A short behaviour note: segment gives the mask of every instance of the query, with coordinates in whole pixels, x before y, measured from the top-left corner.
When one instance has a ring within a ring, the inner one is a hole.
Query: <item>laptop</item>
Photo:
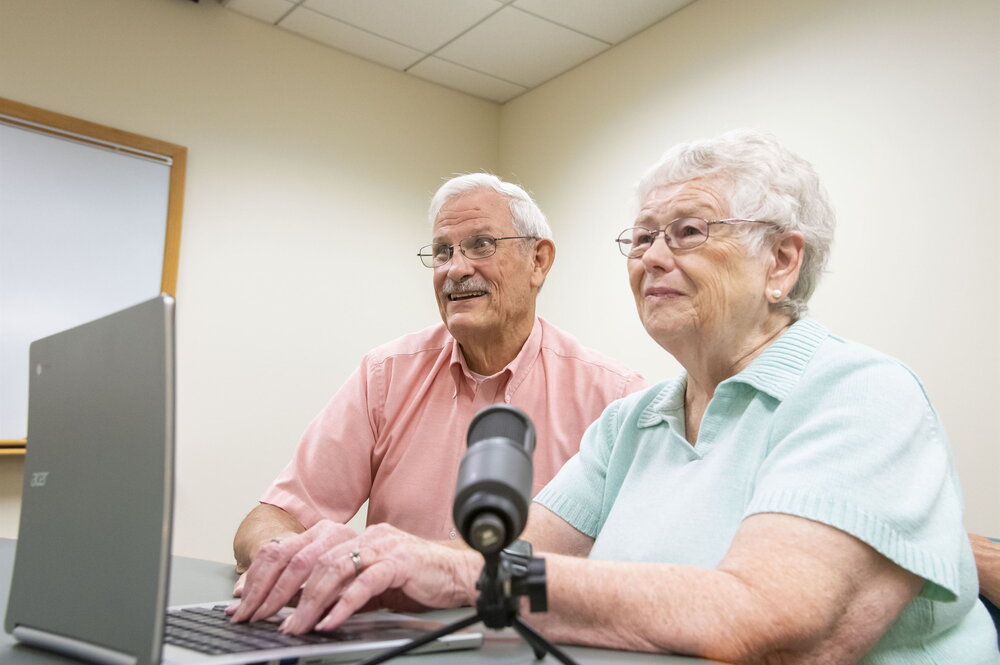
[[[30,344],[28,439],[19,531],[5,627],[18,641],[107,665],[238,665],[247,663],[314,664],[362,659],[441,627],[432,621],[382,611],[356,615],[339,630],[296,637],[279,634],[274,620],[233,626],[221,613],[230,600],[178,608],[167,608],[174,478],[174,300],[161,296]],[[428,644],[421,652],[480,647],[482,632],[458,632]]]

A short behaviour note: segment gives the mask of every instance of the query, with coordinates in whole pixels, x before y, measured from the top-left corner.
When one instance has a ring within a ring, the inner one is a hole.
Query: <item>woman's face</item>
[[[739,335],[764,322],[769,311],[765,294],[767,265],[766,256],[754,256],[748,253],[740,237],[741,229],[737,226],[715,224],[710,227],[708,240],[695,248],[684,250],[671,250],[660,235],[640,258],[628,260],[629,278],[640,318],[651,337],[669,351],[672,342],[700,340],[706,336]],[[720,180],[697,179],[654,189],[644,201],[633,226],[662,230],[673,220],[683,217],[698,217],[711,221],[731,217]]]

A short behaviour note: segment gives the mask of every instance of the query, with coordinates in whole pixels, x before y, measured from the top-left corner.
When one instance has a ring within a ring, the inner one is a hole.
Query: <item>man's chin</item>
[[[450,333],[460,341],[464,337],[479,334],[489,327],[479,312],[448,312],[444,322]]]

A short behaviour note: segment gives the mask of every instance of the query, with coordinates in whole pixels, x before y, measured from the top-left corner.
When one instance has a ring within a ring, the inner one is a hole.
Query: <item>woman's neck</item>
[[[720,330],[715,334],[702,334],[688,345],[679,345],[676,350],[668,349],[678,360],[687,372],[687,383],[685,394],[686,436],[692,444],[696,441],[701,418],[717,387],[721,382],[737,374],[748,366],[794,322],[786,315],[775,314],[750,330],[737,334],[727,332],[732,329]]]

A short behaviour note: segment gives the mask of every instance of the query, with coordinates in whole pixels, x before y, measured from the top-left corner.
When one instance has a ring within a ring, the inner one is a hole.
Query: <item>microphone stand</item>
[[[503,553],[484,554],[485,564],[477,584],[479,592],[475,614],[428,633],[405,644],[393,648],[362,661],[356,665],[376,665],[479,622],[492,629],[498,630],[512,626],[529,645],[538,660],[550,653],[564,665],[578,665],[571,657],[519,619],[519,597],[527,594],[532,612],[543,612],[547,610],[545,563],[544,558],[525,556],[507,551]]]

